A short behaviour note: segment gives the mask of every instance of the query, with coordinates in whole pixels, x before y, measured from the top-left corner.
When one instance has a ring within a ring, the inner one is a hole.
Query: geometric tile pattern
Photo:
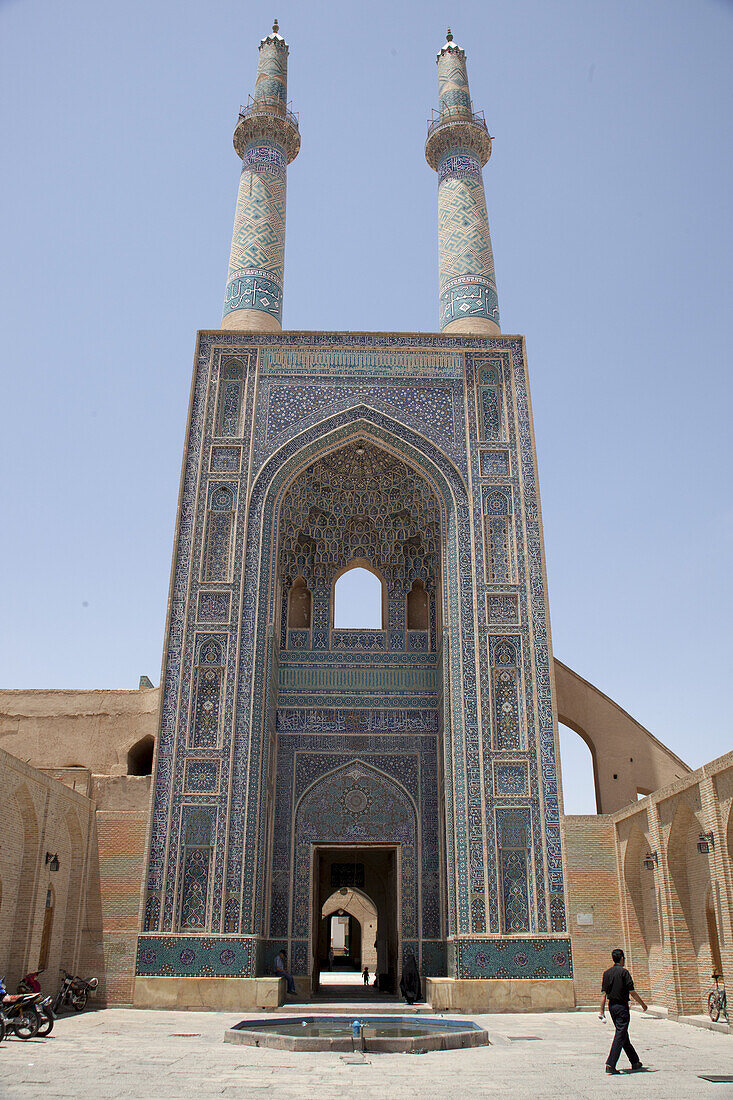
[[[527,765],[523,762],[514,763],[504,762],[496,762],[494,766],[495,784],[495,792],[497,796],[528,795],[528,782]]]
[[[446,45],[441,50],[437,58],[438,68],[439,106],[440,115],[444,115],[450,111],[455,113],[455,108],[461,108],[470,113],[472,108],[467,73],[465,52],[448,38]]]
[[[281,320],[284,259],[286,202],[285,151],[274,143],[258,139],[257,144],[246,147],[235,213],[227,287],[225,296],[224,315],[235,309],[246,308],[260,309]],[[273,151],[280,156],[282,167],[273,156]]]
[[[531,930],[528,872],[530,812],[527,808],[497,809],[497,835],[500,852],[500,868],[502,887],[502,931],[507,934],[527,933]]]
[[[438,202],[439,273],[440,285],[440,321],[442,329],[452,321],[466,317],[481,316],[499,323],[499,316],[493,260],[480,161],[474,157],[475,174],[462,171],[445,174],[439,183]]]

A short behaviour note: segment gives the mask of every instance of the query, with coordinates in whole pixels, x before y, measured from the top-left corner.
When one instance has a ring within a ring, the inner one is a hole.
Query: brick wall
[[[573,950],[576,1004],[580,1006],[597,1005],[600,1001],[600,985],[602,972],[611,964],[610,950],[622,944],[622,929],[614,823],[609,815],[570,815],[563,818],[568,908],[568,924]],[[592,918],[592,923],[578,923],[579,913],[583,922]]]
[[[139,928],[140,899],[144,879],[149,811],[150,777],[95,778],[94,793],[97,803],[94,855],[89,884],[84,959],[87,970],[100,978],[98,998],[102,1003],[132,1004],[136,939]]]

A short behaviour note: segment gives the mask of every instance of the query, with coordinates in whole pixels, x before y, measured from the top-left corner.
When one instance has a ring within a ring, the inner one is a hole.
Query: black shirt
[[[609,1004],[619,1003],[628,1005],[630,991],[634,989],[634,984],[629,971],[619,964],[615,964],[604,972],[602,980],[602,992],[607,995]]]

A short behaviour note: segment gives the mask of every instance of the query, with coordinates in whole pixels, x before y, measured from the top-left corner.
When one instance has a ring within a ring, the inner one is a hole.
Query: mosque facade
[[[434,1008],[569,1007],[586,1001],[593,966],[587,938],[619,926],[653,975],[651,919],[662,922],[663,895],[624,906],[607,898],[637,882],[636,863],[618,879],[617,846],[642,863],[645,849],[666,844],[651,808],[640,826],[636,799],[669,784],[691,784],[688,767],[596,690],[556,661],[552,653],[536,456],[524,340],[501,332],[483,174],[492,140],[470,97],[465,53],[449,34],[437,57],[439,105],[428,128],[425,157],[438,176],[439,326],[435,334],[282,331],[287,174],[300,146],[298,122],[287,101],[287,44],[276,25],[260,44],[254,94],[240,111],[233,142],[242,163],[221,329],[198,333],[182,473],[159,701],[135,721],[135,743],[106,754],[104,782],[94,773],[72,801],[52,783],[68,784],[69,752],[43,758],[46,796],[83,817],[84,797],[96,805],[96,825],[82,830],[87,848],[119,819],[134,832],[127,864],[98,863],[99,928],[86,938],[83,899],[66,922],[62,950],[86,959],[94,942],[127,984],[110,1002],[158,1005],[270,1006],[280,998],[272,958],[283,948],[302,996],[315,994],[329,953],[327,923],[333,912],[361,912],[362,946],[387,989],[395,989],[405,958],[415,956]],[[593,748],[599,816],[567,829],[558,792],[558,717],[577,729]],[[369,628],[341,626],[337,612],[339,583],[351,569],[365,569],[377,579],[377,623]],[[721,837],[730,832],[733,760],[700,780],[681,852],[712,805]],[[717,852],[724,889],[712,903],[717,938],[729,954],[731,874],[724,847]],[[94,869],[68,845],[81,899]],[[36,959],[39,932],[31,927],[18,950],[23,965]],[[156,743],[148,788],[122,781],[145,776],[136,762]],[[105,910],[105,889],[119,873],[129,890]],[[27,719],[39,701],[0,699]],[[660,948],[666,983],[679,965]],[[20,791],[32,780],[8,763]],[[32,924],[34,893],[22,902]],[[669,921],[679,916],[669,892]]]

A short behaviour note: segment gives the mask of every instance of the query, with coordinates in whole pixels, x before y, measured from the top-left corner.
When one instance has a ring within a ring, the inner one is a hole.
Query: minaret
[[[284,265],[287,166],[297,155],[300,145],[297,116],[287,109],[287,71],[288,45],[280,34],[276,19],[271,33],[261,40],[255,91],[248,104],[241,108],[233,139],[235,149],[243,162],[236,207],[222,325],[224,330],[281,332]]]
[[[468,83],[465,52],[455,43],[449,27],[445,44],[437,56],[439,91],[439,116],[429,124],[425,152],[427,161],[438,173],[440,327],[442,332],[487,335],[500,334],[499,316],[492,251],[481,168],[491,155],[491,141],[483,116],[473,112]]]

